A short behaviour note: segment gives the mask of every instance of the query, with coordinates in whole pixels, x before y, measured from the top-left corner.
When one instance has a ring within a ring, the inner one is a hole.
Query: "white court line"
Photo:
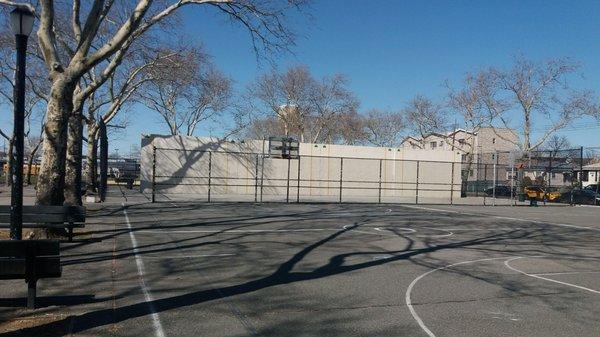
[[[415,320],[427,335],[431,337],[435,337],[435,335],[424,323],[416,311],[413,307],[411,299],[411,294],[412,290],[416,283],[426,276],[437,271],[444,270],[455,266],[479,262],[495,260],[507,259],[507,257],[499,257],[495,258],[489,258],[459,262],[442,267],[436,268],[422,274],[413,280],[408,287],[405,294],[405,301],[408,308],[412,315]]]
[[[166,337],[158,314],[156,311],[153,303],[154,299],[151,293],[149,288],[146,284],[144,279],[145,269],[143,261],[139,253],[137,242],[126,210],[124,207],[123,211],[128,229],[132,245],[137,268],[139,283],[144,295],[145,300],[149,307],[155,332],[156,337]],[[125,207],[125,203],[122,203],[122,206]]]
[[[600,228],[596,228],[583,226],[573,225],[569,224],[557,223],[528,219],[518,218],[503,216],[492,215],[483,213],[477,213],[458,211],[442,209],[438,209],[425,207],[406,205],[400,205],[403,207],[415,209],[419,209],[445,213],[451,213],[468,215],[479,216],[486,216],[499,219],[511,220],[523,222],[529,222],[538,224],[558,226],[596,231],[600,231]]]
[[[398,230],[407,231],[413,233],[417,231],[415,229],[400,227],[394,227],[392,228]],[[381,232],[385,231],[379,227],[374,227],[374,230]],[[392,231],[388,229],[387,231]]]
[[[425,207],[420,206],[404,205],[400,205],[403,207],[415,209],[426,210],[441,212],[452,213],[461,213],[462,215],[462,212],[451,210],[440,209]]]
[[[561,275],[565,275],[584,274],[591,274],[600,273],[600,271],[575,271],[571,272],[563,272],[543,273],[535,273],[530,275],[543,276]]]
[[[301,232],[324,231],[336,231],[340,229],[328,228],[319,228],[317,229],[258,229],[236,230],[233,229],[231,230],[224,229],[220,230],[170,230],[166,229],[162,230],[142,230],[136,231],[139,233],[202,233],[224,233],[222,234],[231,233],[252,233],[275,232]]]
[[[504,263],[506,267],[512,270],[527,276],[540,279],[559,284],[569,286],[576,288],[594,293],[600,294],[600,291],[581,286],[561,281],[556,280],[549,278],[543,277],[538,274],[530,274],[523,271],[515,268],[510,265],[510,262],[518,259],[527,258],[539,258],[544,256],[531,256],[529,257],[517,257],[506,260]]]
[[[354,225],[344,225],[342,228],[343,230],[347,230],[358,233],[373,235],[384,236],[392,236],[396,237],[396,235],[385,234],[379,233],[371,233],[373,232],[364,231],[356,229],[353,229],[347,228]]]
[[[448,230],[443,229],[424,227],[420,227],[422,228],[446,232],[448,234],[432,235],[418,235],[415,237],[427,237],[431,238],[436,237],[446,237],[454,235],[454,233]],[[399,227],[390,227],[397,230],[407,231],[410,233],[415,233],[418,231],[417,230],[409,228]],[[374,227],[374,230],[381,232],[385,231],[379,227]],[[386,231],[393,232],[392,229],[386,229]],[[392,236],[397,236],[395,235],[389,235]],[[407,233],[406,235],[411,235]],[[374,233],[370,233],[368,234],[372,234]]]
[[[156,259],[169,259],[190,258],[194,258],[215,257],[234,256],[238,254],[228,253],[225,253],[221,254],[208,254],[188,255],[180,255],[172,256],[174,255],[162,256],[152,256],[146,255],[145,258]]]

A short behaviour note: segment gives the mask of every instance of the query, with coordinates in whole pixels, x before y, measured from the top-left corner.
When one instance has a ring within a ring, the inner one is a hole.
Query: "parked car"
[[[588,189],[575,189],[568,192],[563,193],[560,198],[560,201],[564,203],[571,203],[571,201],[575,204],[600,205],[600,194]]]
[[[527,197],[527,198],[542,201],[542,200],[553,201],[557,201],[561,198],[561,193],[555,188],[545,188],[541,186],[529,186],[524,188],[524,191]]]
[[[598,185],[599,184],[591,184],[587,186],[583,189],[590,190],[591,190],[595,192],[599,191],[600,189]]]
[[[510,197],[511,195],[515,195],[514,189],[513,188],[512,190],[510,186],[502,185],[498,185],[495,187],[495,194],[498,198],[498,196]],[[491,187],[484,190],[485,195],[490,196],[490,197],[494,195],[494,188]]]
[[[541,186],[528,186],[524,188],[524,192],[526,195],[528,199],[543,200],[543,198],[545,194],[545,192]]]
[[[562,194],[557,188],[546,188],[545,193],[546,200],[553,202],[558,202]]]
[[[137,160],[133,159],[121,158],[109,160],[109,177],[114,178],[115,182],[119,183],[124,181],[129,189],[132,189],[135,180],[139,178],[140,169],[140,165]]]

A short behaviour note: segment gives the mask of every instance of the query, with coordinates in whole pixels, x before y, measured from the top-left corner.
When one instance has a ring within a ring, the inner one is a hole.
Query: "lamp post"
[[[14,96],[14,129],[13,133],[14,141],[14,148],[11,167],[11,173],[13,176],[13,181],[11,189],[11,210],[10,217],[11,221],[10,236],[12,240],[22,240],[22,219],[23,197],[23,163],[24,141],[24,115],[25,87],[26,55],[27,43],[28,37],[33,28],[34,16],[30,10],[24,7],[18,7],[10,13],[10,21],[12,29],[16,39],[16,65],[13,94]]]

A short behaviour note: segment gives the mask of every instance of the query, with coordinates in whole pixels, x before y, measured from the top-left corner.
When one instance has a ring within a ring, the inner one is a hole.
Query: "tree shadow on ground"
[[[89,312],[73,317],[75,322],[72,333],[76,333],[113,323],[148,315],[154,311],[159,313],[170,310],[253,292],[274,286],[309,280],[313,280],[358,270],[370,268],[402,260],[407,260],[422,255],[442,250],[471,247],[527,237],[530,233],[520,230],[516,230],[504,233],[495,234],[483,237],[420,248],[413,248],[414,242],[410,241],[404,248],[394,251],[360,251],[335,255],[325,264],[310,271],[302,272],[293,270],[305,257],[319,247],[334,240],[366,223],[366,218],[350,226],[341,229],[303,248],[282,264],[270,275],[235,285],[192,292],[155,300],[151,302],[141,302],[112,309],[104,309]],[[388,254],[392,257],[351,264],[344,264],[350,256]],[[54,325],[60,325],[64,322],[54,322],[49,324],[20,331],[20,335],[35,335],[36,331],[51,331]]]

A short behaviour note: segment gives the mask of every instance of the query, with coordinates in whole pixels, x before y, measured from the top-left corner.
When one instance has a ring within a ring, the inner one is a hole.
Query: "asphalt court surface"
[[[90,212],[90,232],[99,242],[72,245],[63,249],[63,280],[42,282],[48,288],[54,285],[56,294],[45,300],[47,313],[68,317],[59,322],[68,323],[64,335],[170,336],[598,336],[600,332],[600,252],[600,207],[519,207],[417,206],[362,204],[283,204],[162,202],[153,204],[131,195],[99,210]],[[92,301],[63,299],[64,304],[52,305],[66,291],[79,296],[92,295]],[[19,315],[14,309],[0,306],[0,313],[8,317]],[[18,296],[5,289],[1,297]],[[25,330],[23,334],[36,332],[40,328]],[[48,323],[45,328],[55,327],[57,323]]]

